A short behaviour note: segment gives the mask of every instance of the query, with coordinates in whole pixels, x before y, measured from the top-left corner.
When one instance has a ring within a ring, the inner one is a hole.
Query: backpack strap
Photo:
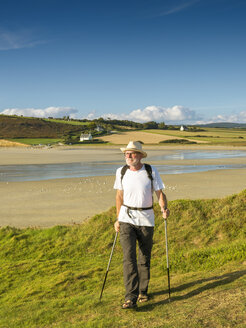
[[[152,197],[152,205],[151,207],[143,208],[131,207],[124,204],[122,205],[126,207],[127,207],[127,213],[129,217],[131,217],[130,212],[130,210],[139,210],[141,211],[151,209],[153,208],[153,194]],[[152,169],[151,165],[147,164],[144,164],[146,172],[147,172],[148,177],[151,181],[151,189],[153,193],[153,182]],[[123,179],[123,178],[126,172],[129,167],[128,165],[124,165],[121,170],[121,184]]]
[[[147,164],[143,164],[145,165],[145,169],[147,173],[148,177],[151,181],[151,182],[152,192],[153,190],[153,181],[152,170],[151,165]]]
[[[121,170],[121,182],[122,184],[122,180],[127,170],[128,168],[129,170],[129,166],[128,165],[124,165]]]
[[[152,170],[151,165],[145,163],[145,165],[144,163],[145,169],[147,173],[148,177],[151,181],[151,187],[153,192],[153,181]],[[123,179],[123,178],[127,170],[128,168],[129,170],[129,166],[128,165],[124,165],[121,170],[121,184]]]

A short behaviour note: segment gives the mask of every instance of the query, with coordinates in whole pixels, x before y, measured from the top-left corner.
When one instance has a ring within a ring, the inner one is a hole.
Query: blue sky
[[[228,121],[246,123],[246,94],[245,90],[246,74],[246,2],[242,0],[113,0],[70,1],[46,0],[7,0],[0,3],[0,113],[44,117],[60,117],[67,115],[78,118],[87,118],[106,117],[131,120],[142,122],[153,120],[166,123],[191,124]]]

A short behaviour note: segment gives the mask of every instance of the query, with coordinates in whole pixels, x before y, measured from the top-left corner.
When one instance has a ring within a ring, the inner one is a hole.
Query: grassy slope
[[[24,143],[22,144],[31,145],[37,145],[41,144],[43,145],[54,144],[60,142],[64,141],[63,140],[62,138],[58,139],[52,138],[18,138],[14,139],[7,139],[14,142]]]
[[[67,135],[70,133],[79,134],[87,127],[84,125],[79,125],[71,124],[65,121],[56,122],[56,121],[34,118],[11,116],[0,115],[0,138],[10,139],[19,138],[52,138],[59,139],[65,135]]]
[[[92,218],[82,225],[68,226],[59,226],[49,229],[29,229],[1,228],[0,233],[0,295],[1,299],[0,316],[0,327],[158,327],[244,327],[245,295],[246,269],[245,271],[246,245],[245,237],[246,233],[246,190],[241,193],[224,199],[187,201],[181,200],[170,202],[171,216],[168,222],[169,252],[172,292],[172,303],[167,302],[167,287],[165,253],[164,224],[159,213],[157,204],[155,207],[156,217],[152,264],[152,275],[150,287],[151,302],[140,305],[137,311],[122,311],[120,306],[124,293],[122,277],[122,256],[119,241],[116,246],[107,281],[102,302],[98,300],[114,237],[113,225],[115,214],[115,208]]]
[[[76,125],[88,125],[88,123],[86,122],[75,121],[69,120],[68,121],[60,119],[48,119],[44,118],[44,121],[51,122],[59,123],[63,124]]]
[[[48,144],[58,142],[62,140],[64,136],[70,134],[78,136],[82,132],[87,130],[88,122],[71,121],[67,121],[56,119],[43,119],[24,117],[0,115],[0,139],[3,138],[27,144]],[[246,146],[246,129],[234,128],[202,128],[206,131],[191,132],[189,131],[169,130],[144,130],[142,131],[154,134],[165,135],[187,139],[191,139],[198,142],[202,141],[206,144],[225,145],[242,146]],[[118,126],[118,130],[127,130],[127,127],[122,127]]]

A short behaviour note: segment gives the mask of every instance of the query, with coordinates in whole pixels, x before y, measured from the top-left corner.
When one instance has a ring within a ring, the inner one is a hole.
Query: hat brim
[[[147,157],[147,153],[143,151],[137,150],[134,148],[120,148],[120,150],[124,153],[127,151],[132,151],[140,153],[143,155],[143,158]]]

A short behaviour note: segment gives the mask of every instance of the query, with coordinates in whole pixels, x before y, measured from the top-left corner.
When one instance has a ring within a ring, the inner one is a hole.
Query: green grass
[[[205,141],[205,144],[223,145],[227,145],[246,146],[246,131],[245,129],[213,128],[202,128],[206,131],[192,132],[188,131],[170,130],[143,130],[146,132],[157,134],[172,136],[182,138],[191,139],[197,141]]]
[[[45,138],[19,138],[9,139],[10,138],[6,139],[15,142],[17,142],[29,145],[38,145],[40,144],[45,145],[58,143],[63,141],[63,139]]]
[[[139,305],[136,311],[125,311],[120,308],[124,295],[122,272],[122,253],[119,241],[117,242],[104,291],[102,302],[98,301],[115,234],[113,228],[115,217],[115,207],[107,212],[97,215],[83,224],[68,226],[58,226],[48,229],[20,229],[8,227],[0,229],[0,303],[0,327],[115,327],[167,327],[171,328],[200,327],[245,327],[245,293],[246,271],[245,267],[246,251],[246,190],[238,194],[223,199],[201,200],[179,200],[170,202],[171,215],[168,221],[168,235],[172,296],[172,302],[168,303],[164,230],[164,222],[160,215],[158,205],[155,203],[156,223],[154,238],[150,287],[151,302]]]
[[[70,120],[56,119],[47,119],[45,118],[43,119],[44,121],[53,122],[65,124],[74,125],[87,125],[90,123],[86,122],[82,122],[74,120]]]
[[[196,142],[195,141],[191,141],[187,139],[168,139],[166,140],[158,142],[161,144],[162,143],[177,144],[196,144]]]

